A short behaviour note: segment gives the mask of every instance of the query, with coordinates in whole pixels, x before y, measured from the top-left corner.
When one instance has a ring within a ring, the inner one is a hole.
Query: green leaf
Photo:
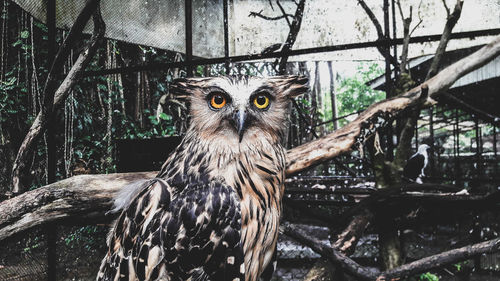
[[[23,43],[22,40],[18,40],[11,45],[14,47],[15,47],[22,44]]]
[[[29,31],[25,30],[23,31],[21,31],[20,36],[22,39],[26,39],[28,38],[30,34]]]
[[[171,116],[166,114],[167,113],[161,112],[163,113],[160,113],[159,117],[160,119],[168,121],[172,119],[172,118]]]

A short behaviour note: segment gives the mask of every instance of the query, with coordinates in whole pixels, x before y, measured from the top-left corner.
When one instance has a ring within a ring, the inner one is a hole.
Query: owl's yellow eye
[[[268,97],[264,95],[257,95],[254,99],[253,104],[259,109],[264,109],[268,107],[270,102],[269,97]]]
[[[226,105],[227,101],[224,95],[220,94],[214,94],[210,99],[210,104],[213,108],[217,109],[221,109],[222,108]]]

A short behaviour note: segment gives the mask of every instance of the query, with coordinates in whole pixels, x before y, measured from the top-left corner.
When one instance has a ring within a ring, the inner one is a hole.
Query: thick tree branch
[[[495,239],[447,251],[412,262],[382,273],[377,277],[376,281],[399,279],[417,274],[435,268],[461,261],[469,259],[480,254],[496,252],[500,250],[500,238]]]
[[[133,173],[125,177],[119,174],[109,175],[78,176],[52,184],[26,193],[0,203],[0,241],[13,234],[50,221],[56,221],[61,218],[78,218],[90,213],[102,213],[109,208],[112,193],[135,180],[153,178],[156,173]],[[367,136],[371,135],[380,124],[380,119],[386,116],[393,116],[418,102],[422,87],[416,87],[408,92],[393,98],[372,105],[355,120],[344,127],[326,136],[288,151],[287,160],[287,175],[289,176],[293,174],[349,151],[358,143],[362,143]],[[500,35],[494,41],[467,57],[448,67],[425,83],[429,88],[429,96],[426,101],[428,105],[435,103],[434,98],[447,89],[457,80],[464,75],[488,62],[500,54]],[[46,194],[47,190],[55,192],[60,189],[83,191],[88,197],[87,201],[92,203],[79,205],[78,193],[64,192],[59,194],[64,197],[60,201],[55,194],[50,201],[40,201],[37,194]],[[91,197],[92,191],[85,191],[87,187],[95,191]],[[101,189],[110,188],[114,191],[107,192]],[[63,207],[51,204],[58,201]],[[32,215],[43,211],[43,215]],[[70,206],[66,201],[72,199]],[[33,200],[40,203],[32,204]],[[71,209],[78,209],[72,213]]]
[[[293,227],[287,223],[283,223],[280,227],[283,233],[303,244],[309,247],[314,251],[320,254],[324,257],[339,265],[345,270],[360,280],[375,280],[379,281],[392,280],[397,280],[423,272],[433,268],[437,268],[449,264],[469,259],[472,257],[485,253],[490,253],[500,251],[500,238],[498,238],[484,242],[466,246],[461,248],[451,250],[421,259],[381,273],[375,270],[360,265],[345,255],[313,238],[299,228]]]
[[[384,118],[391,119],[397,114],[408,108],[418,104],[421,93],[422,86],[425,85],[429,88],[427,100],[423,106],[428,106],[436,103],[434,99],[447,90],[456,80],[470,72],[484,65],[496,57],[500,54],[500,35],[489,44],[472,54],[449,66],[432,78],[407,92],[387,100],[376,103],[370,106],[353,121],[340,129],[330,134],[297,147],[287,152],[287,174],[291,175],[304,170],[311,166],[333,158],[354,148],[356,144],[362,144],[365,139],[374,133],[376,128],[384,124]]]
[[[0,241],[13,235],[34,227],[48,223],[70,218],[72,221],[84,218],[101,219],[106,212],[110,210],[111,206],[111,200],[118,190],[129,184],[139,180],[152,178],[157,174],[154,172],[142,172],[140,173],[134,173],[99,175],[80,175],[56,182],[47,186],[24,193],[13,198],[0,203]]]
[[[410,113],[409,117],[403,120],[403,128],[400,135],[400,139],[393,166],[396,170],[397,175],[402,171],[405,161],[410,157],[411,147],[411,143],[414,133],[414,129],[418,121],[420,113],[420,108],[417,107],[414,111]],[[427,73],[425,80],[427,80],[431,77],[434,76],[437,71],[438,67],[441,63],[443,57],[453,29],[460,17],[463,3],[463,1],[457,1],[453,14],[448,16],[439,44],[430,67]]]
[[[324,244],[312,237],[306,233],[301,229],[297,227],[294,227],[289,224],[285,222],[280,226],[280,230],[288,236],[309,247],[314,251],[320,254],[334,263],[340,265],[343,269],[356,277],[360,280],[373,280],[380,274],[377,270],[364,267],[360,265],[345,255],[338,251]]]
[[[21,193],[25,191],[25,187],[21,180],[22,175],[25,171],[27,160],[30,153],[45,130],[47,123],[55,108],[64,100],[81,73],[97,50],[96,46],[99,40],[104,34],[104,23],[99,11],[94,18],[94,32],[90,44],[85,51],[81,54],[63,82],[56,91],[57,77],[61,71],[64,64],[71,49],[81,35],[84,28],[90,17],[98,8],[100,0],[89,0],[77,18],[56,56],[49,72],[44,89],[44,102],[41,110],[34,121],[20,147],[12,168],[12,193]]]

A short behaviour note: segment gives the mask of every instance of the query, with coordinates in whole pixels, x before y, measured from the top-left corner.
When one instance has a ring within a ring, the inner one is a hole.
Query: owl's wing
[[[155,179],[148,187],[141,191],[119,217],[108,239],[109,250],[101,265],[97,280],[129,280],[130,275],[141,280],[156,280],[164,278],[170,280],[244,280],[244,261],[240,238],[241,223],[239,199],[231,187],[219,182],[187,186],[180,191],[171,187],[163,179]]]

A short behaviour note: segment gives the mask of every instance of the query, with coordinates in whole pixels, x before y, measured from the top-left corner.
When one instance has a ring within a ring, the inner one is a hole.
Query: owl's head
[[[171,88],[176,94],[187,94],[190,102],[191,123],[190,128],[205,139],[224,137],[229,140],[236,140],[241,143],[257,137],[266,137],[281,142],[286,124],[287,113],[291,99],[307,91],[307,78],[299,76],[282,76],[265,78],[242,76],[220,76],[220,77],[178,79]]]

